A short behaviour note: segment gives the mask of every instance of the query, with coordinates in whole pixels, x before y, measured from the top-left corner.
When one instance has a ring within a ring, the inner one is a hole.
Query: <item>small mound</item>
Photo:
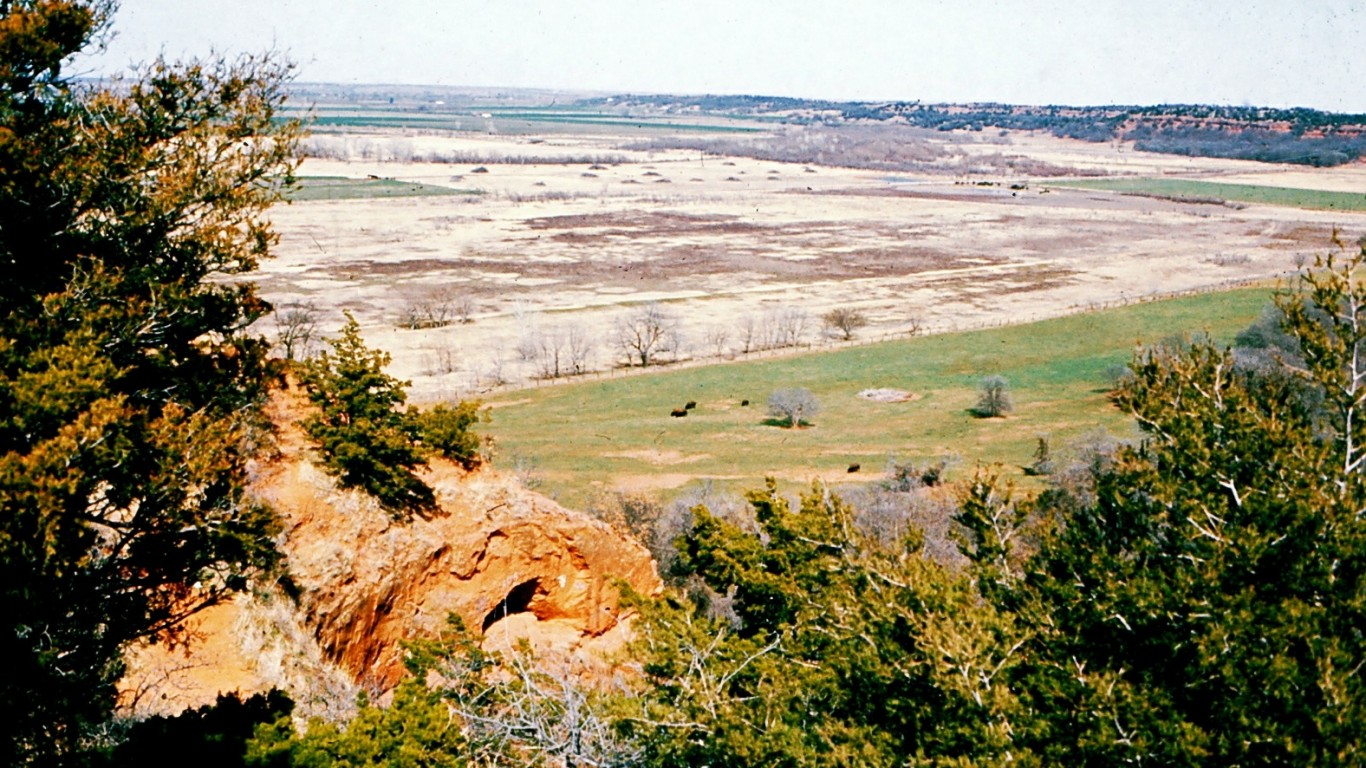
[[[876,402],[892,403],[897,402],[907,402],[919,399],[920,395],[902,390],[887,388],[876,388],[859,391],[858,397]]]

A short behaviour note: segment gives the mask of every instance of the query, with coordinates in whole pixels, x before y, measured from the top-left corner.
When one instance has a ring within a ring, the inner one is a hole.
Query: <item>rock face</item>
[[[401,641],[415,634],[435,634],[445,626],[448,614],[457,614],[469,629],[484,631],[508,615],[523,614],[573,627],[582,640],[600,636],[619,622],[617,579],[648,595],[659,586],[647,551],[602,523],[569,511],[496,475],[480,474],[460,480],[434,483],[444,515],[397,525],[369,499],[354,493],[329,492],[333,482],[309,462],[291,462],[265,486],[263,495],[281,514],[287,525],[284,548],[291,577],[299,590],[301,604],[326,653],[365,686],[382,690],[393,686],[403,672]]]
[[[258,467],[252,491],[276,510],[285,529],[280,543],[302,622],[321,649],[321,656],[344,670],[356,683],[377,694],[392,688],[404,674],[402,640],[433,635],[445,628],[448,614],[457,615],[472,631],[489,633],[489,644],[506,648],[524,637],[540,652],[602,658],[622,643],[629,621],[618,604],[619,584],[648,595],[661,587],[649,551],[602,523],[524,489],[512,479],[489,470],[469,473],[437,461],[423,477],[434,488],[441,511],[429,518],[398,522],[362,492],[338,490],[334,480],[312,462],[310,446],[295,424],[303,407],[295,395],[283,394],[273,402],[271,416],[278,429],[278,454]],[[217,689],[250,692],[281,684],[277,681],[251,679],[252,658],[232,658],[220,637],[202,644],[218,658],[194,659],[201,678],[205,664],[221,669]],[[234,621],[212,615],[214,611],[243,610],[240,601],[210,610],[203,620],[205,627],[234,626]],[[135,670],[156,664],[156,649],[144,649],[132,665]],[[203,701],[212,701],[218,690],[203,690]]]

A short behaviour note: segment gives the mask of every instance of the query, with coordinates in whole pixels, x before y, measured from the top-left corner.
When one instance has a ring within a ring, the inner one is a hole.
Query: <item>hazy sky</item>
[[[851,0],[820,2],[804,0],[317,0],[123,0],[106,54],[80,61],[79,70],[93,75],[111,72],[162,53],[172,58],[216,52],[280,50],[297,62],[300,81],[505,86],[672,93],[745,93],[862,100],[986,101],[1081,104],[1188,102],[1310,107],[1366,113],[1366,0]]]

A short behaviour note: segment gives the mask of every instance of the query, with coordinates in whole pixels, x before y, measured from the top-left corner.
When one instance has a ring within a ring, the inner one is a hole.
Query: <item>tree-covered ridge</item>
[[[672,111],[698,111],[774,118],[797,124],[825,124],[851,121],[880,122],[894,119],[911,126],[942,131],[1026,130],[1047,132],[1057,136],[1099,142],[1119,140],[1133,141],[1138,149],[1164,153],[1326,166],[1340,165],[1366,155],[1366,114],[1341,114],[1306,108],[1278,108],[1213,105],[1173,105],[1041,106],[982,103],[954,104],[911,102],[836,102],[775,97],[628,95],[578,101],[583,108],[613,109],[644,108]]]

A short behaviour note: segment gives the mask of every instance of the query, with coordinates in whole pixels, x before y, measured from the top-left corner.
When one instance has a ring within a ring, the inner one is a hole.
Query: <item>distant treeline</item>
[[[584,107],[650,107],[671,111],[696,111],[776,117],[790,123],[822,123],[895,120],[916,127],[945,131],[1022,130],[1047,132],[1057,136],[1096,142],[1129,140],[1142,150],[1182,155],[1231,158],[1322,166],[1341,165],[1366,155],[1366,114],[1339,114],[1304,108],[1284,109],[1203,105],[1112,106],[1089,107],[1012,105],[993,103],[963,104],[925,104],[918,102],[865,103],[754,96],[622,96],[582,101]]]

